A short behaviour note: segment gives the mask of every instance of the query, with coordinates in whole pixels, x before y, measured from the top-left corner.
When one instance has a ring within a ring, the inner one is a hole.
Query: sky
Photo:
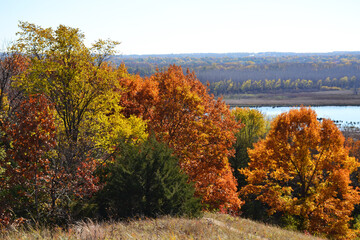
[[[360,13],[360,0],[176,0],[26,0],[0,0],[0,51],[17,39],[18,25],[19,21],[25,21],[44,27],[51,27],[55,29],[61,24],[80,29],[86,35],[85,43],[89,46],[98,39],[109,39],[122,42],[117,49],[120,54],[156,54],[201,53],[258,52],[321,52],[344,51],[360,51]]]

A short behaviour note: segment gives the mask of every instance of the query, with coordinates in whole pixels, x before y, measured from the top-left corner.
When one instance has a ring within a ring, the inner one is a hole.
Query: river
[[[316,112],[318,118],[329,118],[338,124],[342,126],[347,125],[352,125],[360,128],[360,106],[318,106],[316,107],[312,107]],[[257,109],[271,118],[276,116],[281,113],[289,111],[293,107],[253,107]]]

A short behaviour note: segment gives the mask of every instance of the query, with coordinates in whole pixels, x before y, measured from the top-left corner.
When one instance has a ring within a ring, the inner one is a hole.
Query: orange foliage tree
[[[230,209],[237,211],[243,203],[238,199],[237,184],[227,158],[233,154],[232,146],[235,140],[234,131],[239,128],[239,124],[233,120],[228,107],[220,99],[216,100],[208,94],[206,87],[196,78],[195,74],[188,72],[184,74],[182,68],[174,65],[163,72],[158,72],[149,78],[142,79],[138,76],[129,76],[122,70],[121,82],[126,90],[123,94],[123,98],[121,103],[124,108],[124,115],[136,114],[148,121],[149,131],[155,133],[159,141],[165,142],[174,149],[180,160],[180,165],[190,178],[195,184],[197,196],[201,196],[204,204],[210,209]]]
[[[359,202],[359,192],[350,186],[350,175],[359,165],[354,158],[348,156],[348,152],[344,145],[344,138],[339,130],[332,121],[326,119],[321,122],[317,120],[315,111],[309,108],[302,107],[298,109],[293,109],[278,116],[274,121],[267,137],[255,144],[255,148],[249,151],[250,160],[249,167],[242,170],[246,177],[249,184],[242,189],[243,194],[256,194],[258,199],[270,206],[270,214],[277,212],[289,214],[298,219],[299,229],[307,230],[313,233],[322,233],[334,238],[347,239],[354,236],[348,225],[351,213],[355,204]]]

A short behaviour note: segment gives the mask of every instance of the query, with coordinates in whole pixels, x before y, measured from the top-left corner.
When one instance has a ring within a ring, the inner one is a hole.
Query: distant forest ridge
[[[228,57],[234,58],[251,57],[275,57],[298,56],[326,56],[349,55],[360,55],[360,51],[335,51],[331,52],[325,52],[321,53],[311,52],[306,53],[286,52],[243,52],[221,53],[189,53],[155,54],[136,54],[122,55],[118,55],[115,57],[132,58],[145,58],[149,57],[172,58],[185,58],[189,57],[198,58],[215,57],[219,58]]]
[[[162,70],[172,64],[181,65],[185,71],[188,69],[195,72],[199,80],[204,83],[209,83],[210,91],[216,95],[225,94],[256,92],[293,91],[308,91],[346,89],[353,88],[356,93],[359,86],[360,76],[360,52],[303,53],[265,52],[263,53],[225,53],[221,54],[215,53],[173,54],[155,55],[122,55],[112,56],[110,60],[117,64],[124,63],[130,73],[145,76],[150,76],[158,69]]]

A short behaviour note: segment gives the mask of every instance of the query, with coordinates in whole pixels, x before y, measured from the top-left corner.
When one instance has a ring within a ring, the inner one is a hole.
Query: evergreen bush
[[[194,197],[194,187],[188,183],[187,175],[181,171],[178,165],[178,158],[172,154],[172,150],[164,144],[158,142],[153,138],[150,139],[138,145],[133,145],[122,143],[121,149],[116,155],[115,162],[109,165],[105,171],[104,179],[105,185],[103,189],[98,192],[97,199],[99,206],[100,214],[105,217],[109,217],[117,219],[138,216],[154,217],[162,215],[181,215],[196,216],[200,214],[201,207],[199,199]]]

